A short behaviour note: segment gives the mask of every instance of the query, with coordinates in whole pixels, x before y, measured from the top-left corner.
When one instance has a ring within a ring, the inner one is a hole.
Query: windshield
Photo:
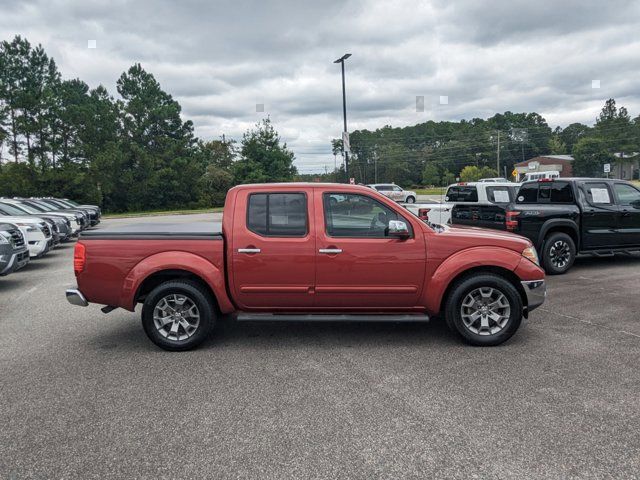
[[[23,203],[22,203],[18,205],[14,204],[10,204],[17,208],[21,209],[28,213],[33,214],[41,213],[38,210],[31,206]]]
[[[22,210],[12,205],[3,203],[0,203],[0,209],[6,212],[11,215],[20,216],[24,216],[25,212]]]

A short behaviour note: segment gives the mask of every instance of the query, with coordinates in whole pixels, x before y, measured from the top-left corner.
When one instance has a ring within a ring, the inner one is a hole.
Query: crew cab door
[[[629,184],[620,182],[616,182],[614,185],[615,194],[619,208],[618,219],[618,234],[620,246],[631,247],[640,246],[640,190]]]
[[[281,310],[296,308],[309,308],[313,306],[313,289],[315,277],[315,238],[313,234],[313,199],[304,191],[284,190],[280,188],[276,191],[255,191],[241,190],[236,199],[231,244],[226,247],[231,248],[232,270],[229,276],[234,298],[240,309]]]
[[[424,283],[426,252],[424,233],[418,228],[413,228],[408,212],[406,217],[380,200],[366,194],[316,189],[315,196],[316,212],[316,267],[315,306],[321,309],[332,310],[410,310],[417,305]],[[389,220],[399,220],[406,223],[410,232],[410,238],[402,239],[388,236]]]
[[[592,249],[611,248],[619,246],[619,236],[617,235],[618,223],[618,208],[615,204],[613,194],[607,183],[594,181],[595,182],[585,182],[581,184],[582,196],[582,244],[584,249]]]

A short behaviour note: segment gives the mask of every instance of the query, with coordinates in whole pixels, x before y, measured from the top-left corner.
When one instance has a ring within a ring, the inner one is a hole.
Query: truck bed
[[[148,238],[159,239],[165,238],[170,239],[210,237],[214,238],[222,236],[222,224],[219,222],[194,222],[190,223],[137,223],[133,224],[87,231],[83,232],[79,237],[83,239],[96,239],[100,238],[111,239],[144,239]]]
[[[134,305],[132,296],[137,288],[136,281],[141,276],[145,276],[159,269],[167,269],[191,271],[194,264],[200,263],[205,271],[224,271],[224,244],[220,222],[174,223],[140,223],[83,232],[78,240],[86,249],[86,269],[77,275],[78,283],[89,302],[132,309]]]

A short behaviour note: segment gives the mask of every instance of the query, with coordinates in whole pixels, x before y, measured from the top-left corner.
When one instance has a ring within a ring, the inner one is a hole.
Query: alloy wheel
[[[571,253],[570,247],[566,241],[559,240],[554,242],[549,251],[549,257],[552,264],[555,268],[561,269],[567,266],[569,262]]]
[[[465,296],[461,306],[461,317],[466,328],[474,334],[486,336],[489,335],[495,335],[504,329],[509,321],[511,310],[511,306],[507,298],[501,291],[496,288],[490,287],[481,287],[473,290]]]
[[[153,316],[154,324],[157,330],[161,335],[169,340],[176,341],[182,341],[191,337],[196,331],[200,323],[200,313],[196,305],[192,299],[185,295],[179,294],[169,294],[160,299],[156,304],[154,309]]]

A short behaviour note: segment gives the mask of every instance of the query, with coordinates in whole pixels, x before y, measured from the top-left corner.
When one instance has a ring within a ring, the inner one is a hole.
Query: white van
[[[521,182],[536,180],[545,179],[555,179],[560,177],[559,171],[547,171],[543,172],[534,172],[526,173]]]

